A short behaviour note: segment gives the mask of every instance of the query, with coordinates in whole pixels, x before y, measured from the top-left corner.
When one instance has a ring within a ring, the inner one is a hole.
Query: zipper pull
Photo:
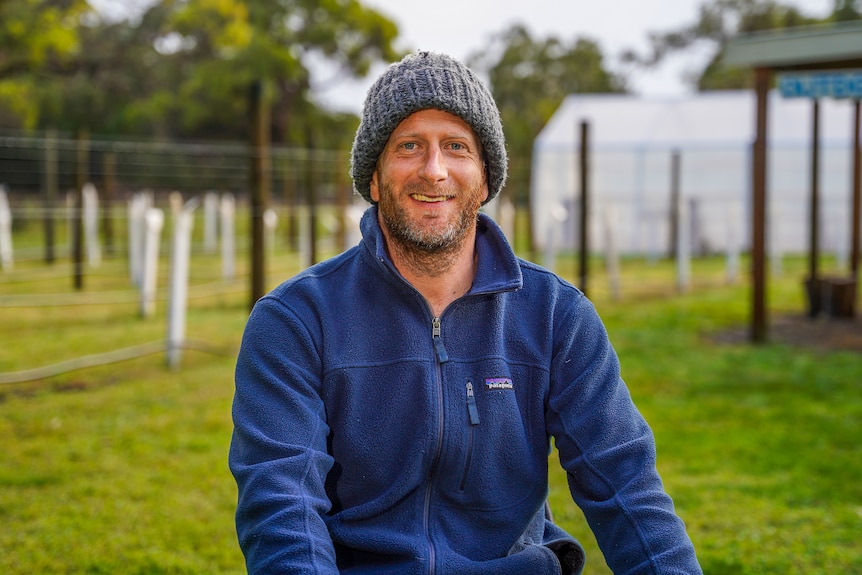
[[[468,413],[470,418],[470,423],[474,426],[480,423],[479,415],[474,393],[472,382],[468,380],[466,384],[467,402]]]
[[[449,361],[448,355],[441,338],[441,323],[439,317],[435,317],[432,322],[432,338],[437,358],[439,363],[445,363]]]

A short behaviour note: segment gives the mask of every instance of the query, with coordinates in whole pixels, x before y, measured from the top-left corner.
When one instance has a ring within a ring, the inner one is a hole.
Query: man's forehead
[[[446,111],[430,108],[425,110],[421,110],[414,112],[402,120],[395,128],[392,132],[408,132],[424,130],[439,130],[457,132],[462,132],[478,140],[478,138],[469,124],[456,115]]]
[[[418,135],[427,131],[442,132],[449,136],[469,137],[479,143],[478,138],[471,126],[458,116],[443,110],[433,109],[424,109],[412,113],[399,123],[392,132],[392,136]]]

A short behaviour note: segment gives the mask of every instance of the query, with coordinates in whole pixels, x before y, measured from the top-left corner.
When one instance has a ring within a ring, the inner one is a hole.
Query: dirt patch
[[[768,329],[768,338],[769,342],[825,351],[853,351],[862,353],[862,318],[837,318],[823,317],[811,318],[803,314],[789,314],[785,315],[772,315]],[[709,338],[719,343],[746,343],[750,341],[750,328],[747,326],[723,331]]]

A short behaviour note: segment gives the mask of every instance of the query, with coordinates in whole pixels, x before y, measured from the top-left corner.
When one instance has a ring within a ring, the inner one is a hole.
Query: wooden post
[[[669,249],[669,258],[676,260],[678,254],[678,250],[680,230],[680,197],[681,193],[680,188],[680,152],[676,149],[672,151],[671,158],[670,206],[670,215],[669,222],[670,226]]]
[[[768,93],[771,73],[768,68],[756,68],[755,73],[756,111],[756,134],[753,147],[752,184],[752,295],[751,338],[754,343],[764,343],[767,338],[767,316],[765,259],[766,245],[766,214],[767,198],[766,181]]]
[[[862,168],[862,152],[860,152],[860,100],[856,99],[854,107],[855,111],[853,134],[853,158],[851,163],[853,171],[853,202],[851,228],[852,243],[851,248],[851,270],[852,276],[858,283],[859,275],[860,245],[860,211],[862,211]]]
[[[580,239],[579,246],[580,250],[579,261],[579,288],[587,295],[588,273],[588,258],[589,254],[588,243],[588,224],[589,192],[588,188],[589,152],[589,123],[581,120],[580,127],[580,140],[579,171],[580,181],[579,185],[580,197]]]
[[[264,213],[268,207],[271,183],[270,176],[270,117],[268,101],[262,80],[252,82],[249,94],[249,103],[251,131],[250,202],[251,232],[251,279],[250,308],[266,293],[265,272],[265,230]]]
[[[54,214],[59,194],[57,167],[57,136],[55,130],[48,130],[45,141],[43,198],[44,214],[43,218],[44,238],[45,243],[44,258],[45,263],[52,264],[56,260],[55,247],[55,218]]]
[[[112,213],[112,209],[114,204],[116,181],[116,154],[113,152],[105,152],[103,160],[104,171],[103,182],[102,229],[105,245],[105,251],[107,255],[113,255],[114,251],[114,233]]]
[[[814,99],[812,109],[812,124],[810,168],[810,189],[809,256],[809,266],[808,280],[816,283],[819,273],[818,269],[819,251],[819,126],[819,101]]]
[[[318,262],[316,239],[317,215],[317,172],[315,162],[316,153],[314,148],[315,144],[315,139],[309,126],[307,133],[307,151],[308,149],[306,168],[306,203],[308,211],[308,226],[307,230],[309,243],[309,260],[307,264],[312,265]]]
[[[89,136],[87,130],[81,129],[78,133],[77,144],[76,185],[72,224],[73,260],[73,285],[76,290],[83,290],[83,261],[84,257],[83,250],[83,221],[82,217],[83,203],[83,188],[89,178]]]

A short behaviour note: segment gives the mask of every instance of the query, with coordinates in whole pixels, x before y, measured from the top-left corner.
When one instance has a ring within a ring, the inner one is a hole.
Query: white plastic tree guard
[[[223,278],[226,280],[232,280],[235,276],[235,198],[231,193],[226,193],[221,197],[220,206],[221,251],[222,259],[222,266]]]
[[[140,306],[141,316],[147,318],[154,314],[155,308],[158,268],[160,235],[164,224],[164,212],[157,208],[149,208],[144,215],[144,252],[142,271],[140,295]]]
[[[179,368],[181,360],[183,346],[185,342],[185,333],[187,309],[191,239],[193,224],[193,213],[199,203],[198,198],[193,198],[184,204],[181,210],[175,214],[171,252],[167,347],[167,357],[168,365],[173,369]]]
[[[5,185],[0,184],[0,268],[5,270],[13,268],[12,222],[12,216]]]
[[[153,206],[153,197],[150,191],[134,193],[128,204],[128,251],[130,280],[133,286],[140,288],[143,274],[145,223],[145,217],[147,210]]]
[[[270,256],[274,255],[275,247],[275,233],[278,222],[278,214],[271,208],[267,208],[263,215],[263,219],[265,234],[265,245]]]
[[[209,191],[204,194],[203,203],[204,220],[203,241],[203,248],[206,253],[213,253],[217,250],[218,240],[219,199],[219,194],[214,191]]]
[[[99,236],[99,201],[98,192],[95,186],[91,183],[86,183],[82,189],[84,238],[85,242],[88,266],[96,268],[101,265],[101,246]]]

